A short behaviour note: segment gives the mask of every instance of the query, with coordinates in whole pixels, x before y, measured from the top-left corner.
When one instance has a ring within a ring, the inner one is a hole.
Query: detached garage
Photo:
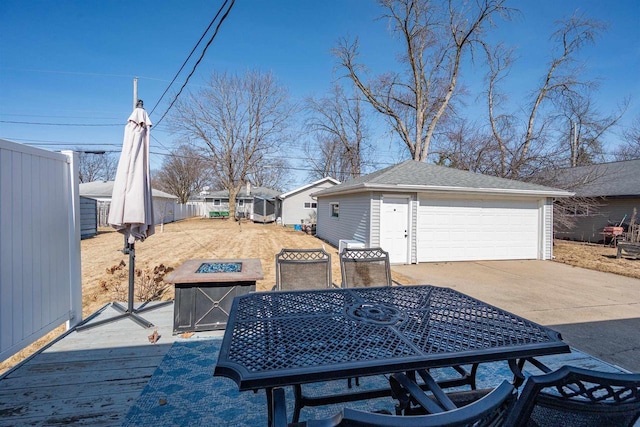
[[[451,261],[525,259],[548,259],[552,258],[553,232],[553,198],[572,196],[564,190],[494,177],[410,160],[313,194],[318,199],[317,236],[336,246],[340,240],[356,240],[368,246],[379,246],[389,252],[392,263],[409,263]]]

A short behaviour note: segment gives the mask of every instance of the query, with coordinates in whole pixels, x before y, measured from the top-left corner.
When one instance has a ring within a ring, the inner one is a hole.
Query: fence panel
[[[72,153],[61,154],[0,140],[0,326],[0,360],[4,360],[65,322],[70,326],[81,321],[80,234],[79,217],[79,204],[76,155]]]
[[[174,217],[176,221],[193,217],[201,216],[206,216],[207,214],[205,211],[205,204],[198,202],[192,202],[194,203],[180,204],[176,204],[174,207]]]

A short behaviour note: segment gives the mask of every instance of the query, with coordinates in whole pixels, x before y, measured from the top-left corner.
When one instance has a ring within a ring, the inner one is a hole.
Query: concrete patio
[[[569,345],[631,372],[640,372],[640,286],[640,280],[613,274],[584,269],[550,261],[533,261],[491,261],[436,263],[426,263],[414,265],[394,265],[391,269],[412,279],[413,283],[422,283],[450,287],[523,317],[559,331]]]

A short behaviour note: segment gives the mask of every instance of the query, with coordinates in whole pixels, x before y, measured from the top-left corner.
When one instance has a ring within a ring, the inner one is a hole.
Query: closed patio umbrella
[[[142,101],[138,101],[137,106],[129,117],[125,130],[122,150],[117,169],[109,212],[108,222],[117,230],[124,234],[128,244],[134,244],[136,240],[142,241],[154,233],[154,220],[149,167],[149,145],[151,122],[143,106]]]
[[[170,302],[140,309],[133,309],[135,268],[135,244],[136,240],[143,241],[154,233],[154,220],[149,165],[149,146],[151,122],[143,106],[143,102],[139,99],[125,127],[123,145],[117,169],[109,212],[108,221],[115,229],[124,235],[124,253],[129,255],[129,276],[128,305],[126,309],[116,302],[111,303],[112,307],[123,314],[99,322],[89,323],[79,326],[77,330],[89,328],[128,317],[144,327],[154,327],[151,323],[136,314],[140,312],[156,308]]]

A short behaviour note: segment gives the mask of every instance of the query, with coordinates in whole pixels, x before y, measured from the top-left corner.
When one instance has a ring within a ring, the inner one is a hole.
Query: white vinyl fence
[[[172,199],[154,199],[154,217],[156,225],[178,221],[194,217],[202,217],[206,216],[204,203],[198,202],[190,202],[186,204],[178,204]],[[108,217],[110,205],[110,201],[98,201],[97,206],[98,227],[109,227],[108,221]]]
[[[198,202],[189,202],[186,204],[176,204],[174,207],[174,220],[178,221],[181,220],[193,217],[206,216],[205,207],[204,203]]]
[[[0,139],[0,360],[4,360],[66,322],[68,329],[82,320],[82,308],[80,256],[80,218],[78,186],[77,154],[70,152],[56,153],[6,141]]]

